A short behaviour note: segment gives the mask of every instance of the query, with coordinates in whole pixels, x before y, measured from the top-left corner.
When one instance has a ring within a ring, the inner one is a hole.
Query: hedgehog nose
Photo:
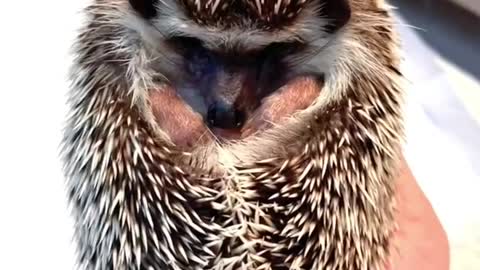
[[[224,129],[234,129],[242,127],[245,121],[245,113],[242,111],[237,109],[232,105],[221,102],[216,102],[210,106],[208,110],[207,117],[208,122],[212,127]]]

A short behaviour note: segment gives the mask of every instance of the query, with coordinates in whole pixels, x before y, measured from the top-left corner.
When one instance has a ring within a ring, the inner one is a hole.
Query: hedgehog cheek
[[[264,99],[261,106],[256,111],[252,117],[248,120],[242,131],[242,138],[248,137],[255,133],[262,132],[269,128],[274,124],[281,124],[294,114],[310,107],[319,96],[323,85],[323,82],[314,76],[299,76],[290,81],[272,94]]]
[[[197,113],[176,93],[175,89],[169,86],[165,86],[158,89],[153,89],[149,91],[149,98],[150,108],[159,129],[169,137],[170,141],[182,150],[188,150],[195,146],[197,143],[205,144],[211,139],[208,135],[207,128],[201,115]]]

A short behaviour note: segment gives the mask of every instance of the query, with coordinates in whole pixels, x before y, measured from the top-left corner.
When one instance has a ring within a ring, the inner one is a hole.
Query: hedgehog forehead
[[[192,20],[201,25],[208,26],[219,26],[227,28],[246,24],[255,26],[260,29],[278,29],[292,23],[308,2],[307,0],[181,0],[185,8],[186,14]]]
[[[261,49],[273,43],[295,42],[306,43],[324,38],[329,34],[325,32],[325,27],[329,22],[322,12],[323,0],[162,0],[157,3],[157,14],[151,21],[163,38],[179,37],[184,36],[199,39],[206,48],[217,50],[234,50],[238,49],[242,51]]]

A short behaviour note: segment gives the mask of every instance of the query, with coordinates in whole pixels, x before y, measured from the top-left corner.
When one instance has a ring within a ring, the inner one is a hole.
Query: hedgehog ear
[[[158,0],[129,0],[129,2],[133,9],[137,11],[140,15],[146,19],[154,18],[157,14],[156,5],[158,2]]]
[[[326,17],[331,23],[326,27],[326,31],[330,33],[335,32],[341,28],[350,20],[351,14],[351,10],[349,0],[324,0],[324,4],[321,10],[322,17]]]

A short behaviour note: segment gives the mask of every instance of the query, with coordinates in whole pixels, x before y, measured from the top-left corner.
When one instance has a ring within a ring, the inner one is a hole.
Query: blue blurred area
[[[390,3],[397,8],[399,13],[409,25],[419,28],[414,31],[431,47],[439,54],[475,77],[480,81],[480,16],[473,9],[471,10],[458,5],[452,0],[391,0]],[[474,5],[480,6],[480,0],[470,0],[472,3],[478,1],[479,3]]]

